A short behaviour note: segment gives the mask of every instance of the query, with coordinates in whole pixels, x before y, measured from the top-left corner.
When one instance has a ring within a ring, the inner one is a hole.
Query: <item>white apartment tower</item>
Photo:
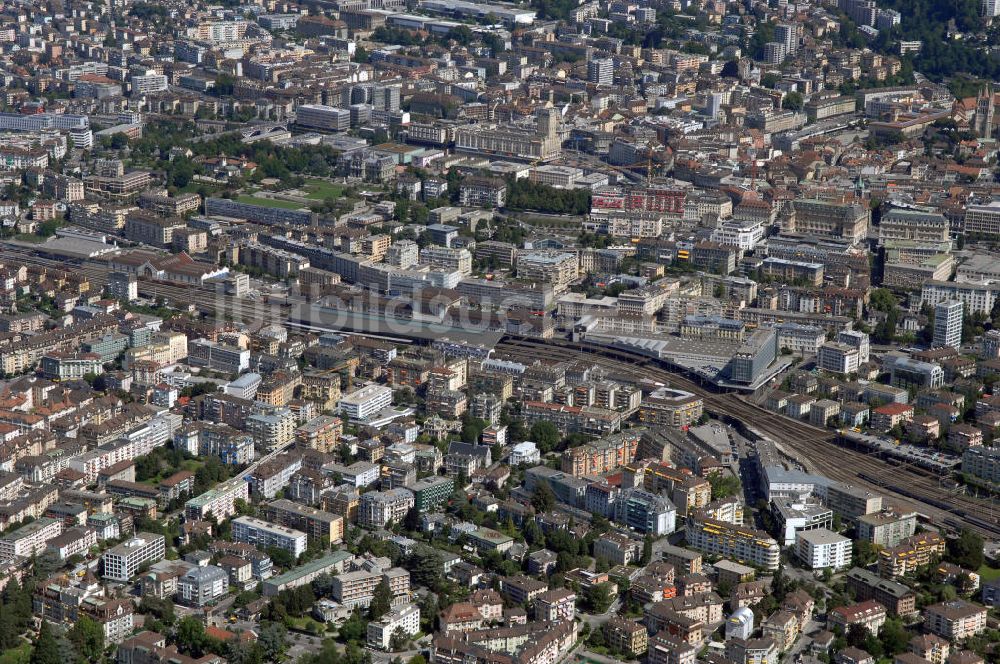
[[[961,345],[963,316],[963,303],[958,300],[946,300],[935,305],[935,314],[933,334],[933,345],[942,347],[946,346],[959,349]]]

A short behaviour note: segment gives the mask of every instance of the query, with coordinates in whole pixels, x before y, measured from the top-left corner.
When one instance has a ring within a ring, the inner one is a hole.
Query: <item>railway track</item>
[[[910,507],[942,525],[958,522],[990,538],[1000,537],[1000,527],[991,505],[986,501],[948,492],[939,485],[939,477],[923,469],[908,465],[892,466],[869,454],[837,445],[831,432],[767,411],[735,394],[714,391],[687,377],[657,365],[655,359],[627,351],[558,340],[540,340],[506,337],[496,346],[496,351],[513,359],[567,361],[584,359],[628,379],[644,378],[698,394],[704,401],[706,410],[715,415],[729,416],[748,424],[792,452],[813,471],[836,481],[891,495],[894,501]]]
[[[891,466],[866,454],[836,445],[831,432],[765,410],[732,393],[719,392],[674,371],[657,365],[657,360],[627,350],[575,343],[560,339],[542,340],[506,337],[495,347],[498,352],[531,361],[538,359],[562,361],[584,358],[608,370],[609,374],[631,380],[638,376],[691,392],[701,397],[710,413],[734,418],[748,424],[795,453],[808,468],[833,480],[894,495],[896,501],[908,505],[940,522],[958,520],[988,537],[1000,538],[1000,525],[989,503],[963,495],[944,495],[936,477],[920,469],[906,466]],[[199,286],[181,286],[141,279],[138,286],[143,296],[162,297],[176,303],[192,303],[203,313],[238,321],[286,323],[290,307],[216,293]],[[66,262],[35,255],[31,248],[6,245],[0,248],[0,258],[35,266],[83,273],[98,287],[107,283],[108,267],[101,261]]]

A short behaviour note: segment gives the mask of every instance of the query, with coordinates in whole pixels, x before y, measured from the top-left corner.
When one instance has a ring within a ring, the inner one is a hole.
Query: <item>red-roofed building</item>
[[[913,405],[897,403],[889,403],[872,410],[871,425],[872,428],[879,431],[888,431],[898,424],[911,421],[914,413]]]

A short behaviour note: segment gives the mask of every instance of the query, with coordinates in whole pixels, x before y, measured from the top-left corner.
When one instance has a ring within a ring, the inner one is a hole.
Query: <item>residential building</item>
[[[306,533],[293,529],[276,525],[250,516],[241,516],[232,520],[231,524],[233,541],[249,544],[264,549],[275,547],[286,550],[296,558],[306,550],[307,544],[307,537]]]
[[[796,532],[796,555],[805,565],[812,569],[822,569],[829,568],[835,571],[843,569],[849,566],[851,562],[853,549],[851,540],[824,528],[820,529]]]
[[[178,579],[178,601],[188,606],[202,607],[213,602],[228,592],[229,578],[225,570],[212,564],[204,567],[196,566],[190,570]]]
[[[952,642],[956,643],[978,634],[986,629],[987,611],[985,607],[960,599],[955,599],[926,607],[924,611],[924,628],[928,631]]]

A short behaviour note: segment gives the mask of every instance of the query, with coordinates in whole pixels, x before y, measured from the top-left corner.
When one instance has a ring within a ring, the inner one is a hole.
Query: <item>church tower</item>
[[[976,111],[974,121],[974,130],[979,137],[992,137],[993,131],[994,101],[994,93],[992,84],[988,84],[985,89],[980,91],[976,101]]]

